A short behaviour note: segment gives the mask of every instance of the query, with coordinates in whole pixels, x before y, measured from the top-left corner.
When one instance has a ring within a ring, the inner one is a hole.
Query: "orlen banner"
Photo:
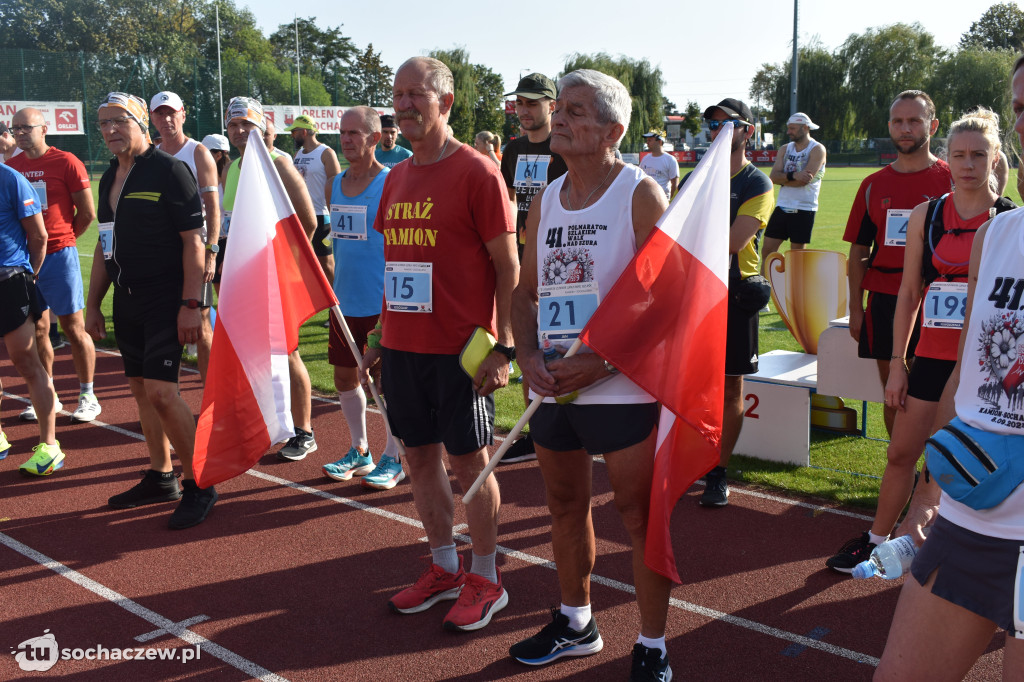
[[[18,110],[30,107],[41,111],[48,129],[47,135],[80,135],[85,134],[81,102],[41,102],[0,100],[0,121],[10,126],[13,116]]]
[[[284,105],[271,105],[263,107],[265,114],[275,125],[278,134],[284,134],[284,128],[294,122],[295,117],[304,114],[313,119],[319,127],[319,132],[323,134],[339,134],[342,115],[351,107],[327,107]],[[375,110],[381,115],[394,113],[393,108],[376,108]]]

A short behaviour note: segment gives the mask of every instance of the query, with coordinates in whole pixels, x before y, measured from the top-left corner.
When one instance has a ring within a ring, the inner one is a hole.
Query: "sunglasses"
[[[745,127],[751,124],[744,121],[731,119],[726,120],[708,120],[706,121],[710,131],[715,131],[727,124],[731,124],[737,127]]]

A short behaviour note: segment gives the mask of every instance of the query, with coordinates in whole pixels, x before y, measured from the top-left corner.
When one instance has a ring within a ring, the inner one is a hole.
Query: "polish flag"
[[[193,464],[197,485],[204,488],[229,479],[250,469],[271,445],[295,435],[291,414],[288,354],[298,347],[298,328],[315,313],[338,304],[331,287],[326,280],[258,130],[251,131],[239,177],[230,229],[230,247],[225,253],[216,325],[200,416],[198,421]]]
[[[660,402],[661,410],[655,457],[645,555],[647,567],[679,583],[669,528],[672,511],[681,494],[719,462],[724,396],[724,370],[728,296],[731,126],[722,130],[636,255],[594,313],[581,335],[583,342]]]

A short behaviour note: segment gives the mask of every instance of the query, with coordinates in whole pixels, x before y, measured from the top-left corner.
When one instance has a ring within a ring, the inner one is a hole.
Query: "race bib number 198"
[[[966,282],[940,282],[936,281],[929,286],[924,301],[922,326],[928,328],[939,328],[962,329],[965,317],[968,286]]]
[[[432,312],[432,263],[412,262],[386,262],[385,267],[385,302],[388,311],[403,312],[428,313]]]

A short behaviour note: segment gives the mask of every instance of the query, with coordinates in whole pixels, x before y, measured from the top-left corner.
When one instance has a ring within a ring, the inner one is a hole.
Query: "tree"
[[[814,42],[798,51],[799,64],[798,109],[807,115],[822,128],[813,135],[820,140],[849,140],[852,136],[853,113],[851,107],[851,90],[846,84],[848,67],[841,54],[828,51],[820,43]],[[765,131],[781,135],[785,133],[787,121],[791,113],[791,62],[778,65],[763,65],[752,83],[751,92],[763,98],[767,93],[766,111],[760,112],[770,121]]]
[[[354,103],[376,107],[381,106],[390,106],[392,99],[392,90],[394,74],[392,69],[381,61],[381,52],[374,52],[371,42],[364,51],[358,55],[348,71],[347,94]]]
[[[299,49],[301,70],[305,74],[315,75],[323,83],[329,83],[336,77],[344,78],[348,66],[356,56],[357,52],[350,38],[344,36],[341,32],[341,26],[321,30],[315,23],[316,17],[297,19]],[[272,34],[269,39],[278,58],[290,64],[295,64],[296,48],[296,23],[281,24],[277,31]]]
[[[697,102],[693,101],[689,101],[684,114],[685,118],[681,126],[682,133],[688,132],[692,135],[696,135],[700,133],[702,126],[702,121],[703,113]]]
[[[624,138],[620,146],[623,150],[636,151],[642,149],[642,134],[653,127],[663,127],[664,99],[662,92],[663,79],[660,68],[652,67],[647,59],[637,60],[624,56],[615,59],[606,53],[587,55],[576,53],[567,58],[562,75],[581,68],[593,69],[614,77],[624,85],[632,97],[632,117]]]
[[[762,115],[762,106],[768,106],[770,112],[769,119],[776,118],[781,114],[774,109],[774,104],[777,87],[781,80],[788,77],[781,66],[777,64],[763,63],[751,82],[749,90],[749,96],[754,105],[755,115]]]
[[[970,29],[962,35],[959,46],[963,48],[980,48],[990,50],[1000,49],[1020,52],[1024,47],[1024,11],[1015,3],[1007,3],[994,4],[982,14],[978,21],[972,23]]]
[[[473,69],[476,86],[476,105],[474,109],[474,124],[477,132],[484,131],[501,132],[505,121],[504,112],[504,85],[502,77],[484,65],[474,64]]]
[[[1009,75],[1017,53],[1008,50],[973,47],[961,49],[937,66],[928,91],[936,103],[938,117],[941,123],[940,131],[946,131],[950,123],[968,110],[980,105],[990,108],[1000,115],[1003,130],[1012,128],[1013,120],[1010,104],[1010,96],[1004,77],[996,77],[1000,74]]]
[[[678,110],[676,104],[663,96],[662,99],[663,105],[662,105],[664,116],[678,116],[682,115]]]
[[[896,95],[905,90],[926,88],[936,63],[945,57],[945,53],[935,45],[934,37],[918,23],[909,25],[900,23],[851,35],[840,49],[838,55],[848,66],[848,83],[853,96],[849,102],[854,115],[853,128],[869,137],[888,137],[888,109]]]

